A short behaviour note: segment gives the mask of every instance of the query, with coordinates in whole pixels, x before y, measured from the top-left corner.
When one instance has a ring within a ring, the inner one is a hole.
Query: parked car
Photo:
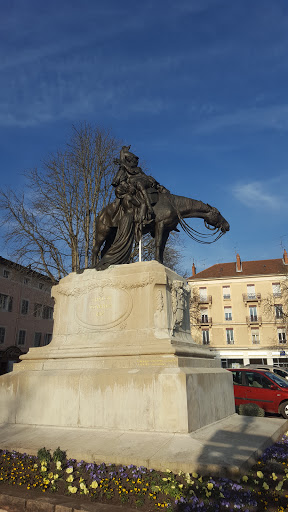
[[[232,369],[227,369],[233,373],[234,395],[236,408],[239,404],[255,403],[266,412],[275,413],[279,413],[286,419],[288,419],[288,382],[271,371],[249,368],[242,368]]]
[[[288,380],[288,369],[277,366],[261,365],[246,365],[245,368],[263,369],[264,370],[272,372],[287,380]]]

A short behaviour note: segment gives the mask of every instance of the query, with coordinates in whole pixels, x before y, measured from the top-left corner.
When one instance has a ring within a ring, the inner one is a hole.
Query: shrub
[[[250,416],[263,417],[265,416],[265,412],[264,409],[263,409],[256,404],[252,403],[248,403],[246,404],[240,404],[239,407],[239,414],[241,415]]]
[[[60,461],[62,464],[66,461],[66,451],[62,451],[59,446],[53,453],[52,458],[54,462]]]
[[[40,449],[39,449],[37,453],[37,456],[42,464],[44,462],[49,463],[51,460],[51,455],[50,450],[48,450],[44,447]]]

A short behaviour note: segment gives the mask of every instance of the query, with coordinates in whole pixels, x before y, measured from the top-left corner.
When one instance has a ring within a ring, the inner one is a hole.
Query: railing
[[[251,293],[249,294],[242,294],[243,300],[245,303],[246,305],[247,303],[248,302],[261,302],[261,293]]]
[[[223,294],[223,298],[224,300],[228,300],[231,299],[231,295],[229,294]]]
[[[273,292],[273,296],[274,298],[278,298],[282,297],[282,292],[281,291],[279,292]]]
[[[261,325],[262,323],[262,317],[260,316],[251,315],[246,317],[246,322],[248,325],[249,327],[252,323],[252,325],[257,324]]]
[[[205,315],[205,316],[200,317],[202,318],[197,319],[197,324],[199,324],[199,326],[208,325],[211,327],[212,325],[212,318]]]
[[[202,296],[202,298],[200,295],[199,299],[199,303],[204,304],[212,304],[212,297],[213,296],[209,295],[205,297]]]

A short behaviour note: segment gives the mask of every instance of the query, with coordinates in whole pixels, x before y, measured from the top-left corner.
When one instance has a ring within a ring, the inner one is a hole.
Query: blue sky
[[[48,154],[64,146],[72,125],[84,120],[109,129],[131,147],[149,169],[151,174],[174,193],[200,199],[217,207],[231,224],[231,231],[215,244],[202,246],[185,237],[184,266],[189,271],[194,260],[198,271],[215,263],[233,261],[238,251],[242,260],[280,258],[285,247],[288,251],[287,202],[288,168],[287,136],[288,132],[288,2],[284,0],[148,0],[141,2],[106,0],[60,0],[10,0],[1,4],[0,41],[0,157],[1,183],[19,188],[24,184],[21,172],[40,165]],[[190,221],[194,228],[203,227],[196,221]],[[7,256],[3,245],[1,255]]]

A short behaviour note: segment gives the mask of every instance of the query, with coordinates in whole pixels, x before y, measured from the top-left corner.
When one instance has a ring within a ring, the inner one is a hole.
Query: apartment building
[[[288,350],[286,332],[287,293],[283,292],[288,286],[288,259],[286,249],[282,259],[274,259],[242,262],[238,253],[235,262],[216,264],[197,274],[194,263],[192,269],[192,276],[188,279],[188,283],[191,287],[191,328],[192,336],[197,343],[205,345],[212,350],[221,360],[223,367],[235,367],[248,364],[276,364],[282,366],[288,366]]]
[[[46,276],[1,257],[0,258],[0,375],[12,370],[13,362],[19,362],[20,355],[28,351],[30,347],[35,347],[48,344],[52,340],[53,320],[53,310],[54,302],[51,296],[52,280]]]

